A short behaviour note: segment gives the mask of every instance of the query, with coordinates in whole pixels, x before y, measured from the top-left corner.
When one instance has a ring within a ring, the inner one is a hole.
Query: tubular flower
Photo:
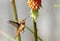
[[[33,10],[38,10],[41,6],[41,0],[28,0],[28,6]]]

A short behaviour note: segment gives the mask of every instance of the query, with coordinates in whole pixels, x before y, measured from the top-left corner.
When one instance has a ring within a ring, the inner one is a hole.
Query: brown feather
[[[19,34],[19,33],[23,31],[24,30],[24,26],[25,24],[24,20],[21,20],[20,22],[20,26],[17,32],[16,33],[16,38]]]

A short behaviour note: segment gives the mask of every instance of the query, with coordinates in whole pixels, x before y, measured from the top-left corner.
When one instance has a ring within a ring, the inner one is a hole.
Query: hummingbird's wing
[[[19,28],[20,24],[17,22],[9,20],[10,21],[8,22],[17,28]]]

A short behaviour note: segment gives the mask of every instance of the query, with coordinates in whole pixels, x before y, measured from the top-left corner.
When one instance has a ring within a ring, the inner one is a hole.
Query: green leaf
[[[16,41],[16,39],[15,39],[9,35],[4,32],[0,30],[0,34],[4,36],[12,41]]]

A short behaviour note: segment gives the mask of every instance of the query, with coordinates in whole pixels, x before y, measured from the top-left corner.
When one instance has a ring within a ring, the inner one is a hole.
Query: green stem
[[[33,19],[34,31],[34,35],[35,41],[38,41],[37,36],[37,28],[36,21],[39,14],[38,15],[38,10],[32,10],[31,8],[31,16]],[[40,39],[40,38],[39,37],[39,39]],[[41,41],[42,41],[42,40],[41,39]]]
[[[17,23],[18,21],[17,10],[16,9],[15,0],[11,0],[11,2],[14,14],[14,19]],[[21,41],[21,37],[19,33],[18,40],[19,41]],[[18,28],[17,27],[17,29],[18,29]]]
[[[33,35],[34,33],[28,26],[25,26]],[[41,41],[43,41],[38,35],[37,38]]]
[[[34,29],[34,33],[35,41],[38,41],[37,36],[37,28],[36,23],[34,19],[33,17],[33,19]]]

